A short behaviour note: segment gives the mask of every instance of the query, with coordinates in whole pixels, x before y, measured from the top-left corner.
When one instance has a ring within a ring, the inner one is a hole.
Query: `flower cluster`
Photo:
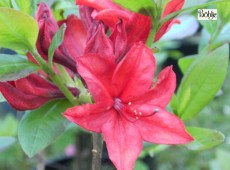
[[[58,63],[64,66],[73,74],[77,74],[84,82],[92,96],[94,104],[87,103],[67,109],[64,115],[71,121],[88,130],[102,134],[107,147],[110,158],[118,170],[129,170],[133,169],[135,162],[141,151],[143,141],[159,144],[184,144],[194,140],[186,131],[183,122],[176,116],[165,109],[171,98],[176,87],[176,77],[171,66],[164,69],[159,73],[156,81],[153,81],[156,65],[152,50],[148,48],[145,44],[150,32],[152,26],[150,17],[132,12],[114,3],[110,0],[76,0],[77,5],[79,5],[80,19],[77,16],[71,15],[65,20],[56,22],[49,7],[45,3],[40,3],[36,15],[36,19],[39,26],[39,34],[36,45],[39,53],[44,60],[48,60],[48,50],[52,39],[60,26],[64,23],[67,25],[63,43],[56,50],[54,54],[54,62]],[[60,90],[43,76],[36,74],[32,74],[24,78],[11,82],[0,83],[0,90],[12,106],[19,110],[35,109],[49,100],[60,97],[64,97]],[[182,8],[184,0],[170,0],[162,11],[161,19],[165,17],[169,14]],[[172,19],[162,25],[156,33],[154,41],[157,41],[169,30],[173,23],[179,22]],[[70,88],[70,91],[77,97],[79,93],[77,89]],[[13,98],[17,97],[18,101]]]

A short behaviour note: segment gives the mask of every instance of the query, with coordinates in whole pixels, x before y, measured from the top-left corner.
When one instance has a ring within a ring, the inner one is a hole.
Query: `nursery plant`
[[[136,160],[172,145],[178,145],[188,149],[187,152],[209,149],[221,143],[225,140],[224,134],[214,129],[193,126],[191,122],[220,93],[228,71],[229,61],[230,17],[230,4],[229,0],[196,1],[188,0],[70,0],[23,0],[2,0],[0,4],[0,48],[10,50],[11,54],[0,53],[0,102],[6,102],[17,111],[18,119],[11,118],[15,125],[13,133],[7,133],[7,127],[3,134],[0,128],[0,153],[18,141],[20,146],[29,158],[42,156],[46,148],[51,145],[62,135],[74,126],[90,133],[84,141],[92,141],[90,168],[97,170],[101,169],[102,150],[105,145],[109,158],[117,170],[124,170],[141,169],[145,166]],[[182,38],[195,35],[196,39],[190,40],[197,45],[197,50],[188,56],[183,56],[175,42],[183,42]],[[161,64],[169,57],[176,58],[182,77],[175,73],[175,66]],[[46,160],[37,158],[37,170],[45,169]]]

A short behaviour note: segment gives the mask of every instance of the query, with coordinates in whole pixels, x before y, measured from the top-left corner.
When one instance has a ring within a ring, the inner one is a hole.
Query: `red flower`
[[[76,66],[75,57],[82,55],[85,47],[85,45],[87,33],[81,21],[82,20],[79,20],[77,16],[71,15],[66,19],[59,24],[66,23],[67,27],[65,33],[64,40],[61,46],[57,49],[56,50],[54,56],[54,62],[56,62],[65,66],[75,72],[76,72]],[[38,23],[39,27],[39,32],[38,39],[36,44],[38,51],[43,58],[47,60],[48,56],[48,50],[53,37],[57,31],[59,27],[58,23],[55,20],[49,7],[49,6],[44,3],[40,3],[36,15],[36,19]]]
[[[19,79],[15,81],[7,82],[0,82],[0,91],[9,103],[14,109],[22,111],[27,110],[32,110],[37,108],[49,101],[56,98],[64,98],[64,96],[60,90],[54,85],[43,78],[36,74],[32,74],[24,78]],[[74,95],[78,95],[79,91],[74,88],[69,89],[71,90]]]
[[[172,0],[168,2],[164,10],[161,18],[163,18],[170,14],[179,10],[183,7],[184,3],[184,0]],[[169,31],[173,24],[177,23],[178,25],[180,22],[180,21],[175,19],[171,19],[169,20],[163,24],[159,30],[158,31],[155,37],[154,42],[158,41],[167,31]]]
[[[168,112],[164,109],[169,102],[172,96],[176,86],[176,77],[170,66],[161,71],[156,82],[152,84],[155,68],[155,61],[151,50],[141,43],[134,45],[122,60],[117,65],[112,57],[107,57],[94,54],[89,54],[77,59],[78,71],[87,84],[88,88],[94,99],[95,104],[86,104],[68,109],[64,114],[67,118],[82,127],[90,131],[102,133],[108,149],[110,159],[112,160],[118,170],[132,170],[135,162],[142,148],[142,140],[154,143],[165,144],[182,144],[190,142],[194,139],[187,133],[181,120],[173,114]]]
[[[127,10],[114,3],[110,0],[76,0],[76,4],[80,5],[80,10],[81,18],[83,19],[85,27],[88,28],[95,24],[95,20],[99,21],[103,21],[104,24],[111,29],[112,34],[110,39],[113,41],[115,54],[117,58],[122,58],[123,56],[129,49],[133,44],[133,43],[141,41],[145,43],[148,37],[150,30],[151,25],[151,21],[150,17],[135,13]]]

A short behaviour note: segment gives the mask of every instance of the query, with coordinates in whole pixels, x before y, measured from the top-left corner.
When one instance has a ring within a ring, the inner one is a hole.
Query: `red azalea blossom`
[[[172,0],[167,3],[165,8],[162,14],[162,17],[160,18],[163,18],[170,14],[179,10],[183,7],[184,3],[184,0]],[[175,19],[171,19],[169,20],[163,24],[156,34],[154,41],[155,42],[159,40],[165,33],[169,31],[173,24],[179,24],[180,22],[180,21]]]
[[[102,133],[105,140],[110,158],[118,170],[132,170],[136,160],[142,149],[142,140],[160,144],[184,144],[194,140],[186,131],[183,122],[175,115],[166,111],[165,108],[172,96],[176,86],[176,78],[171,66],[161,71],[156,82],[152,82],[155,70],[155,60],[150,49],[141,43],[137,44],[135,43],[123,59],[117,65],[112,57],[106,57],[95,54],[90,54],[77,58],[77,65],[78,71],[86,83],[88,88],[94,99],[95,104],[86,104],[68,109],[64,114],[69,120],[90,131]]]
[[[17,110],[21,111],[28,110],[32,110],[37,108],[49,101],[56,98],[63,98],[65,97],[61,91],[54,85],[43,78],[36,74],[32,74],[24,78],[19,79],[15,81],[7,82],[0,82],[0,91],[12,107]],[[78,95],[79,91],[75,88],[70,89],[74,95]]]
[[[86,43],[87,32],[81,21],[77,16],[71,15],[67,17],[67,19],[59,23],[60,24],[66,23],[67,27],[65,33],[64,40],[61,46],[57,49],[56,50],[54,54],[54,62],[56,62],[65,66],[74,72],[76,72],[76,67],[75,58],[83,54],[83,53]],[[52,13],[49,7],[49,6],[44,3],[40,3],[36,14],[36,19],[38,23],[39,27],[39,32],[38,39],[36,45],[39,53],[43,58],[47,60],[48,56],[48,50],[53,37],[58,30],[59,26],[52,15]]]
[[[99,21],[103,21],[104,24],[111,29],[112,34],[111,39],[114,43],[115,53],[116,51],[116,57],[120,57],[127,52],[133,43],[141,41],[145,43],[148,37],[150,30],[151,25],[151,21],[150,17],[135,13],[127,10],[121,7],[110,0],[76,0],[76,2],[80,7],[80,14],[86,28],[87,29],[91,27],[95,22],[95,20]],[[115,40],[115,37],[119,37],[119,40]]]

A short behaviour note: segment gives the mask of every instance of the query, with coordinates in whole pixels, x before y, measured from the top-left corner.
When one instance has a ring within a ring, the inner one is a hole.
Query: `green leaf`
[[[187,129],[191,136],[193,136],[194,140],[194,141],[188,144],[184,145],[182,145],[191,150],[202,150],[209,149],[215,146],[220,144],[224,141],[225,137],[221,132],[214,130],[204,128],[192,127],[188,127],[185,129]]]
[[[50,46],[48,50],[48,57],[49,65],[52,66],[53,58],[54,53],[56,49],[60,46],[64,38],[64,34],[66,29],[66,24],[62,24],[62,25],[54,36],[51,42]]]
[[[38,66],[33,63],[28,61],[27,58],[19,55],[14,55],[0,54],[0,80],[1,82],[8,81],[16,80],[20,78],[24,77],[38,70],[39,68]]]
[[[38,25],[35,19],[34,19],[30,16],[22,12],[13,9],[7,8],[0,8],[0,47],[8,48],[16,50],[22,50],[35,49],[35,44],[37,39],[38,33]]]
[[[29,0],[22,0],[24,1],[20,0],[11,0],[11,2],[13,6],[14,9],[19,10],[28,14],[30,14],[31,5],[31,1]]]
[[[224,23],[222,24],[227,24],[229,21],[230,11],[225,9],[230,9],[230,1],[228,0],[227,0],[223,3],[217,4],[216,7],[218,11],[218,16],[220,17],[218,17],[221,21],[222,22]]]
[[[179,117],[183,119],[188,119],[192,118],[210,102],[214,97],[221,87],[224,81],[226,74],[227,74],[229,49],[228,45],[225,45],[208,54],[203,53],[199,55],[198,60],[194,61],[184,76],[178,90],[177,96],[178,102],[178,109],[177,109]]]
[[[179,67],[183,74],[185,74],[189,67],[193,62],[197,56],[198,55],[191,55],[193,56],[189,56],[179,59],[178,63]]]
[[[152,17],[153,18],[155,18],[157,14],[156,5],[154,1],[150,0],[114,0],[112,1],[134,12],[139,13],[146,15],[148,15]]]
[[[17,134],[18,122],[16,118],[10,114],[6,114],[8,115],[3,119],[5,120],[1,120],[0,118],[0,136],[16,136]]]
[[[137,160],[135,164],[134,170],[149,170],[149,167],[142,161],[141,160]]]
[[[1,0],[0,3],[0,7],[11,7],[10,0]]]
[[[2,137],[1,135],[0,140],[0,152],[1,152],[6,149],[12,145],[16,142],[16,139],[13,137]]]
[[[67,108],[71,107],[71,105],[68,101],[64,100],[55,100],[46,104],[40,108],[36,110],[32,111],[29,112],[24,115],[19,125],[18,134],[19,141],[23,149],[30,158],[53,142],[64,132],[67,127],[69,123],[69,122],[62,114]]]

